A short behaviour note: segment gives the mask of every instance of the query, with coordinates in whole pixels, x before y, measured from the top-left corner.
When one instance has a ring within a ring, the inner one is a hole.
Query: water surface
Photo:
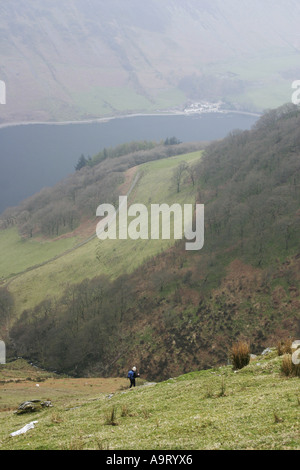
[[[250,129],[257,119],[255,116],[239,114],[222,114],[212,113],[192,116],[178,115],[152,116],[138,116],[112,119],[106,122],[83,123],[59,125],[49,124],[33,124],[12,126],[0,129],[0,214],[6,207],[16,205],[24,199],[46,186],[52,186],[63,178],[72,173],[81,154],[93,156],[105,147],[112,147],[122,143],[141,140],[149,140],[158,141],[174,136],[183,142],[208,141],[223,138],[231,131],[235,129]]]

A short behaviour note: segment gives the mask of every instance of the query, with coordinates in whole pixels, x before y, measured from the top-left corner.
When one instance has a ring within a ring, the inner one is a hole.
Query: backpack
[[[131,369],[128,373],[128,376],[126,376],[130,379],[132,379],[134,376],[134,374],[132,370]]]

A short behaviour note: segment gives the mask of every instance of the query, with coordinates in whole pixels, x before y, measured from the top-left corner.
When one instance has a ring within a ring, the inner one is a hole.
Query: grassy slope
[[[245,88],[242,94],[228,94],[222,98],[228,102],[236,103],[246,109],[251,110],[262,111],[266,109],[272,109],[290,101],[293,91],[291,87],[293,81],[296,80],[296,65],[299,59],[299,53],[288,50],[281,49],[271,50],[266,53],[259,54],[254,57],[250,57],[235,61],[233,60],[222,63],[209,65],[205,68],[205,72],[212,75],[227,74],[228,72],[235,74],[235,78],[244,82]]]
[[[125,272],[131,272],[148,258],[158,253],[172,244],[172,240],[151,240],[147,241],[141,240],[112,240],[100,241],[96,238],[91,242],[56,260],[23,274],[10,282],[9,289],[15,297],[16,312],[18,313],[27,308],[31,308],[49,295],[59,297],[67,285],[79,282],[86,278],[91,278],[100,274],[105,274],[112,279]],[[170,185],[174,168],[182,161],[193,162],[200,158],[201,152],[197,151],[191,154],[183,155],[144,164],[138,167],[143,176],[129,199],[129,204],[136,202],[149,206],[150,203],[194,203],[195,195],[192,185],[177,195],[175,186]],[[5,272],[9,273],[9,261],[20,241],[13,240],[6,248],[6,256],[7,262]],[[46,255],[41,246],[37,243],[35,256],[33,265],[43,261]],[[25,253],[30,243],[24,242]],[[20,252],[20,260],[23,256],[23,252]],[[70,238],[66,243],[73,243]]]
[[[0,246],[1,252],[0,279],[6,279],[31,267],[42,263],[73,247],[77,241],[76,237],[67,238],[63,238],[53,241],[45,240],[43,243],[33,239],[29,240],[22,239],[18,233],[17,228],[14,227],[6,230],[0,231]]]
[[[160,91],[155,95],[155,100],[151,100],[129,88],[105,87],[95,87],[90,90],[83,92],[78,92],[73,95],[74,102],[80,111],[89,115],[100,116],[110,115],[114,113],[125,113],[129,110],[140,112],[146,111],[150,112],[154,112],[158,110],[181,105],[185,102],[186,98],[184,94],[176,88],[171,88],[164,91]]]
[[[287,7],[279,22],[277,8],[269,9],[265,15],[261,14],[263,7],[246,7],[229,12],[219,3],[212,17],[210,8],[193,2],[195,7],[188,5],[179,10],[166,2],[155,2],[155,8],[149,7],[149,18],[145,18],[144,8],[137,3],[135,10],[135,22],[126,9],[121,15],[122,23],[120,27],[117,19],[112,23],[114,6],[109,5],[109,13],[101,4],[101,14],[91,14],[77,5],[71,10],[45,5],[46,14],[33,9],[31,2],[21,2],[17,11],[10,7],[3,7],[3,34],[7,43],[16,45],[8,66],[2,73],[15,91],[5,109],[8,120],[19,119],[28,119],[28,115],[35,119],[74,119],[105,115],[110,113],[157,109],[162,106],[184,105],[186,98],[178,88],[180,80],[186,76],[196,75],[200,77],[207,63],[208,70],[216,68],[216,78],[222,66],[226,72],[240,73],[241,78],[249,78],[250,85],[262,90],[262,97],[280,78],[278,71],[296,74],[293,78],[281,82],[282,88],[270,99],[272,106],[282,103],[281,98],[290,87],[291,81],[297,79],[298,58],[291,32],[295,30],[298,12],[296,8],[293,16]],[[29,39],[21,29],[17,39],[9,18],[13,16],[16,25],[30,24],[34,12],[37,28],[33,28]],[[257,97],[248,94],[249,88],[245,86],[245,95],[238,97],[242,104],[260,108],[264,107]],[[264,28],[260,22],[253,21],[253,11],[258,11],[261,17],[271,18]],[[274,77],[272,67],[266,80],[266,62],[272,60],[276,65]],[[258,64],[256,76],[251,80],[256,65],[255,60],[261,59],[262,52],[268,57]],[[244,62],[235,67],[229,61],[233,55]],[[19,77],[12,73],[15,64],[21,71]],[[24,85],[35,82],[35,87],[30,87],[24,93]],[[149,23],[155,25],[154,30],[145,26]],[[36,83],[36,76],[42,76],[43,80]],[[55,49],[49,39],[55,37]],[[97,22],[100,15],[102,19],[101,28]],[[243,32],[248,32],[247,42]],[[201,21],[197,21],[197,15],[201,15]],[[284,40],[279,40],[278,31]],[[199,43],[197,49],[192,46]],[[68,35],[72,40],[66,41]]]
[[[218,96],[216,100],[220,99],[247,110],[261,112],[265,110],[274,108],[291,101],[292,90],[291,85],[293,81],[297,79],[297,66],[299,59],[299,54],[288,49],[271,50],[267,53],[263,53],[237,60],[233,60],[205,65],[201,64],[200,69],[204,74],[213,77],[227,76],[229,72],[234,75],[234,80],[241,80],[245,86],[242,93],[231,93],[226,91],[223,95]],[[118,112],[123,113],[128,111],[153,112],[157,110],[177,107],[183,107],[186,100],[184,93],[178,88],[167,89],[153,94],[152,101],[128,88],[98,87],[85,92],[74,93],[74,102],[82,112],[94,115],[107,115]]]
[[[78,379],[77,390],[73,379],[50,379],[40,384],[39,393],[35,392],[35,397],[52,399],[54,407],[32,415],[14,415],[12,410],[0,412],[0,448],[5,449],[158,449],[290,449],[299,450],[299,422],[300,416],[299,397],[299,378],[284,378],[280,372],[281,360],[274,351],[265,356],[259,356],[246,367],[235,373],[230,366],[191,373],[156,384],[140,387],[130,391],[124,389],[125,379],[121,382],[114,382],[108,378],[113,396],[109,398],[107,394],[109,388],[104,389],[104,382],[96,388],[86,379]],[[9,434],[33,420],[37,420],[36,428],[21,436],[10,438]],[[116,413],[116,426],[105,424],[107,416],[114,406]],[[64,384],[64,390],[72,390],[69,399],[66,394],[58,392],[62,380]],[[28,399],[29,390],[24,387],[24,399]],[[6,393],[2,384],[0,385],[1,395]],[[84,380],[88,386],[84,387],[80,380]],[[122,388],[116,391],[117,384]]]

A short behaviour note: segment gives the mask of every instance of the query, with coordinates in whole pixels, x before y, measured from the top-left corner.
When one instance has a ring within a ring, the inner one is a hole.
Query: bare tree
[[[177,193],[179,193],[183,176],[186,171],[188,171],[188,164],[185,162],[183,162],[178,165],[178,166],[174,171],[172,180],[175,184],[176,185]]]

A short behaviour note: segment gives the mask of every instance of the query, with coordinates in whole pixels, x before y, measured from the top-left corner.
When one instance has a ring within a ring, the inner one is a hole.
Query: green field
[[[47,297],[58,298],[67,286],[81,281],[86,278],[92,278],[103,273],[112,279],[126,272],[131,272],[146,260],[172,245],[175,240],[109,240],[101,241],[95,238],[88,243],[70,252],[59,258],[20,275],[14,279],[10,280],[9,289],[15,299],[15,309],[18,314],[25,309],[30,308],[36,305]],[[182,155],[152,162],[139,166],[141,177],[129,199],[129,203],[142,203],[148,207],[152,203],[195,203],[195,191],[192,184],[185,184],[178,194],[175,185],[171,182],[174,169],[182,161],[189,163],[195,162],[201,158],[201,151]],[[11,271],[9,261],[19,243],[18,236],[6,245],[4,261],[2,269],[8,278],[12,273],[20,272],[25,268],[30,267],[30,263],[23,262]],[[33,266],[43,263],[46,259],[51,260],[50,252],[45,249],[45,245],[36,243],[36,248]],[[74,239],[68,239],[65,243],[68,248],[74,245]],[[24,253],[29,252],[30,242],[26,241],[24,245]],[[25,256],[21,250],[19,256],[21,261]],[[58,254],[58,250],[53,249],[53,255]],[[8,238],[7,234],[3,236]]]
[[[291,85],[293,81],[299,79],[299,51],[292,52],[289,48],[276,49],[272,48],[255,56],[247,55],[242,59],[231,59],[224,62],[204,64],[202,62],[198,64],[199,72],[199,79],[203,74],[208,77],[232,80],[233,86],[236,80],[243,83],[243,90],[240,94],[235,88],[231,93],[225,89],[222,94],[217,96],[215,101],[221,100],[231,104],[234,108],[242,106],[245,110],[258,112],[277,107],[291,101],[292,92]],[[139,93],[128,87],[96,87],[72,95],[75,105],[81,113],[99,116],[111,115],[116,113],[153,112],[160,110],[167,110],[178,106],[182,108],[188,99],[196,101],[203,99],[192,94],[186,94],[178,87],[162,90],[158,90],[150,97]],[[210,96],[211,91],[208,83],[207,91]]]
[[[266,109],[273,109],[286,103],[291,102],[292,90],[291,86],[293,81],[299,79],[299,52],[282,49],[271,49],[266,53],[260,54],[253,57],[245,56],[243,60],[232,60],[216,64],[210,64],[203,68],[203,72],[208,75],[216,76],[225,78],[229,76],[235,80],[241,80],[244,85],[243,93],[227,93],[223,98],[226,102],[240,105],[249,111],[262,111]]]
[[[157,92],[151,100],[129,88],[115,87],[95,87],[90,90],[73,94],[74,103],[78,108],[80,112],[91,114],[97,116],[103,116],[118,113],[135,112],[152,112],[159,109],[167,109],[179,105],[185,102],[186,98],[183,92],[176,88],[172,88]]]
[[[287,378],[280,373],[281,359],[275,350],[266,356],[258,356],[246,367],[238,371],[233,371],[231,366],[190,373],[156,384],[137,379],[140,385],[129,391],[126,379],[102,379],[102,383],[87,379],[50,378],[40,382],[38,389],[33,381],[11,386],[14,391],[14,403],[7,391],[9,384],[0,385],[1,402],[8,400],[13,409],[0,413],[0,449],[67,450],[101,449],[114,450],[120,449],[140,450],[144,449],[163,450],[300,450],[299,434],[300,404],[299,378]],[[30,415],[15,415],[13,411],[21,401],[33,398],[52,400],[53,407]],[[14,432],[33,420],[38,421],[34,429],[21,436],[10,437],[10,433]],[[112,410],[116,416],[111,420]]]
[[[1,261],[0,268],[0,279],[4,280],[25,270],[33,266],[38,265],[50,259],[71,248],[76,244],[77,240],[75,237],[69,238],[65,238],[54,241],[46,240],[41,242],[34,239],[24,239],[19,235],[16,227],[14,227],[6,230],[0,231],[0,257]]]
[[[124,112],[130,109],[133,110],[141,110],[148,109],[151,104],[147,98],[137,93],[129,88],[109,87],[94,87],[93,89],[83,92],[74,93],[73,96],[74,102],[81,112],[100,116],[108,114],[109,115],[116,112]]]
[[[249,56],[245,56],[243,60],[239,59],[227,61],[222,63],[215,64],[211,64],[207,66],[206,72],[222,73],[226,73],[230,72],[236,74],[241,79],[254,82],[260,80],[270,79],[270,77],[277,75],[281,75],[284,71],[292,73],[292,70],[298,68],[299,55],[298,51],[293,52],[289,49],[279,49],[271,49],[267,52],[257,54],[253,57]],[[294,80],[298,78],[295,76]]]

